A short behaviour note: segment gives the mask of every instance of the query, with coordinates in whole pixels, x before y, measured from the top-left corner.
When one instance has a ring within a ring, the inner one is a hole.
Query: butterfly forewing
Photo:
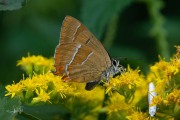
[[[99,41],[95,38],[91,32],[89,32],[87,28],[77,20],[73,17],[67,16],[63,22],[63,24],[61,30],[60,40],[59,44],[56,49],[55,56],[55,60],[56,74],[60,75],[64,75],[63,79],[66,81],[84,82],[97,81],[101,79],[101,75],[103,71],[104,71],[111,66],[111,61],[109,56],[105,49]]]
[[[110,65],[111,61],[108,54],[103,46],[100,42],[81,22],[74,18],[70,16],[66,16],[63,22],[63,24],[61,30],[60,40],[59,42],[60,44],[66,42],[66,43],[69,42],[75,42],[83,44],[92,48],[97,52],[103,55],[103,57],[107,63],[108,67]]]

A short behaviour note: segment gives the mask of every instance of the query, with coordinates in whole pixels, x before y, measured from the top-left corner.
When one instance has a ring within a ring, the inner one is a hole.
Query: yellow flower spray
[[[128,66],[122,74],[113,78],[109,82],[104,82],[104,86],[97,86],[93,91],[87,91],[84,89],[85,83],[66,83],[61,80],[61,76],[56,76],[50,72],[54,70],[53,64],[54,64],[53,59],[49,59],[41,56],[29,55],[25,57],[18,61],[17,66],[20,66],[27,73],[28,77],[24,78],[17,83],[14,83],[6,86],[6,92],[5,96],[10,96],[10,98],[19,97],[23,104],[31,106],[46,104],[51,104],[49,105],[57,104],[61,106],[63,110],[67,110],[72,118],[77,119],[97,119],[100,114],[103,114],[107,116],[107,119],[132,119],[153,120],[163,118],[169,119],[178,118],[178,115],[180,112],[180,51],[180,46],[176,46],[178,52],[173,56],[169,62],[164,59],[159,56],[160,60],[150,67],[150,72],[146,76],[141,73],[139,68],[134,70]],[[156,105],[157,107],[155,115],[150,116],[148,112],[148,108],[149,106],[147,98],[148,94],[148,84],[153,82],[155,86],[155,91],[158,95],[153,97],[152,102],[150,106]],[[105,93],[105,95],[108,99],[103,98]]]

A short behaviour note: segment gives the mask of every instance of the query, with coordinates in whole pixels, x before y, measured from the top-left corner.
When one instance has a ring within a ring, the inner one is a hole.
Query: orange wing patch
[[[65,74],[62,78],[63,81],[66,82],[69,80],[68,76],[66,75]]]
[[[64,73],[64,66],[57,66],[56,69],[57,70],[53,73],[56,75],[63,75]]]

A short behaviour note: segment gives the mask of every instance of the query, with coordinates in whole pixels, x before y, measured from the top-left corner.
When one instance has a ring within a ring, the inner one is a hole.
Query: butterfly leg
[[[96,80],[98,81],[92,81],[87,83],[85,87],[85,89],[89,91],[95,88],[100,82],[100,80]]]

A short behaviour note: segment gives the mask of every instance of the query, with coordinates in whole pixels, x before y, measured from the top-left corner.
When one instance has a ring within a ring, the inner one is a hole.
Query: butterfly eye
[[[117,61],[116,60],[112,60],[112,64],[115,66],[117,66]]]

